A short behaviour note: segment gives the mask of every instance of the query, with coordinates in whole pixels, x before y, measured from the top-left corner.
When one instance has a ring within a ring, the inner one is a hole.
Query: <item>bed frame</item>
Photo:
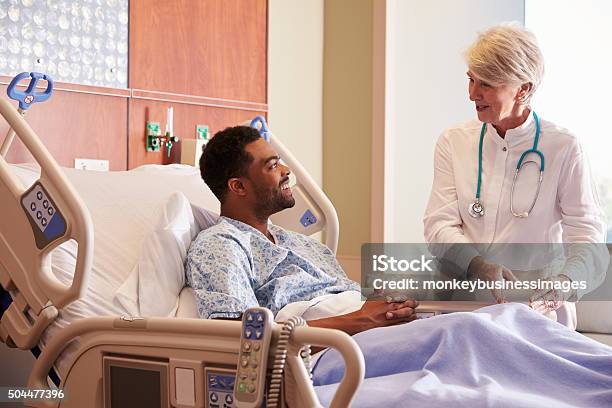
[[[86,290],[93,257],[93,223],[87,208],[35,133],[10,103],[0,98],[0,112],[41,167],[41,177],[27,190],[11,171],[4,157],[0,156],[0,194],[3,212],[0,222],[0,284],[12,302],[0,320],[0,340],[10,347],[29,349],[36,347],[43,332],[57,316],[60,309],[82,296]],[[65,399],[31,401],[25,404],[32,407],[111,407],[112,367],[121,366],[134,374],[155,371],[163,381],[160,388],[161,407],[205,407],[210,396],[205,376],[236,371],[241,329],[241,322],[172,318],[143,318],[108,316],[82,319],[69,325],[50,341],[37,359],[28,382],[28,389],[50,390],[49,373],[60,354],[67,352],[69,361],[58,388],[66,394]],[[296,327],[291,338],[284,379],[286,399],[282,402],[294,406],[320,406],[304,364],[298,354],[301,347],[306,344],[336,348],[344,357],[346,365],[345,375],[331,404],[334,408],[348,406],[364,376],[365,368],[362,354],[353,339],[341,331],[306,327]],[[281,143],[274,138],[270,141],[292,168],[299,181],[294,190],[298,207],[280,217],[280,222],[304,218],[307,209],[307,222],[293,223],[288,227],[310,235],[324,229],[327,243],[335,252],[338,238],[338,221],[335,209],[310,177]],[[77,265],[71,286],[61,285],[51,274],[50,252],[69,238],[78,242]],[[274,323],[270,354],[274,355],[281,326]],[[47,211],[48,217],[37,214],[40,210]]]

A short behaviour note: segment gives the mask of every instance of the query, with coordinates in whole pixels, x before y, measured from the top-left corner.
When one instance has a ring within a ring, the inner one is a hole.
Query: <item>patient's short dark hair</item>
[[[228,188],[227,183],[230,178],[242,177],[247,175],[248,167],[254,158],[245,150],[245,146],[259,139],[260,135],[258,131],[250,127],[244,126],[237,126],[235,127],[229,127],[215,134],[215,135],[205,147],[199,161],[200,167],[200,172],[203,179],[218,199],[223,202]]]

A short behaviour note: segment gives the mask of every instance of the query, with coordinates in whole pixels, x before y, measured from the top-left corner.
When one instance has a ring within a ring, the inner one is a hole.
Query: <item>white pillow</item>
[[[204,208],[199,207],[192,204],[191,206],[195,221],[200,231],[204,230],[218,223],[219,216],[217,214]]]
[[[151,232],[143,242],[138,262],[126,280],[115,294],[115,298],[130,314],[149,317],[156,316],[170,317],[175,315],[179,302],[179,294],[185,285],[184,268],[184,263],[189,246],[200,230],[216,223],[218,216],[208,210],[191,205],[183,193],[173,193],[162,207]]]

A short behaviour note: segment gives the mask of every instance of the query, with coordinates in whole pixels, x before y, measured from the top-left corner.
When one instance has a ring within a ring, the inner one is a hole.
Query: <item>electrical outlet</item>
[[[77,169],[87,170],[102,171],[109,171],[109,161],[107,160],[83,159],[77,158],[74,161],[74,167]]]

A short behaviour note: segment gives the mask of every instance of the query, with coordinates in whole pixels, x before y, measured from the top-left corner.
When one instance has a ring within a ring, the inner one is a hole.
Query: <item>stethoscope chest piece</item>
[[[484,208],[481,203],[477,200],[469,205],[468,209],[469,213],[472,217],[477,218],[482,217],[484,214]]]

